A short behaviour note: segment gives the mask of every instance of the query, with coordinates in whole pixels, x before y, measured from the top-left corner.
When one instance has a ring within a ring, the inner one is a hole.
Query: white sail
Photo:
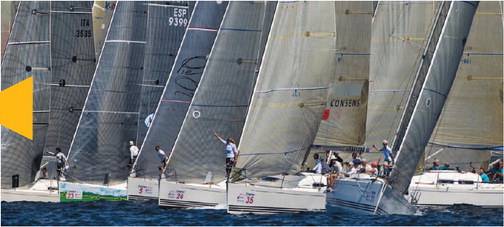
[[[315,145],[329,146],[342,145],[363,145],[365,137],[365,130],[368,90],[369,66],[369,53],[371,34],[371,23],[373,11],[373,6],[372,2],[361,1],[359,2],[339,2],[335,2],[336,20],[336,48],[335,52],[336,56],[336,79],[330,88],[326,105],[314,144]]]
[[[420,66],[415,77],[415,81],[395,137],[393,149],[399,148],[395,160],[395,166],[390,175],[389,182],[393,189],[401,193],[405,192],[410,183],[411,179],[420,160],[442,110],[456,74],[477,6],[478,2],[442,2],[431,33],[424,51]]]
[[[258,78],[250,106],[239,147],[240,152],[236,166],[247,177],[255,177],[283,173],[294,173],[299,171],[304,158],[315,138],[326,101],[329,83],[334,80],[336,56],[334,52],[336,48],[335,2],[279,2],[277,7]]]
[[[468,166],[470,161],[479,164],[490,159],[490,150],[494,147],[503,145],[503,114],[502,91],[503,67],[503,24],[501,11],[498,2],[481,2],[478,7],[459,68],[453,85],[436,127],[431,137],[430,145],[426,150],[426,156],[433,155],[442,162],[448,162],[453,165],[459,166]],[[444,150],[434,155],[440,149]]]
[[[366,145],[381,144],[382,140],[386,139],[390,141],[394,138],[395,131],[398,125],[412,85],[426,39],[432,26],[433,19],[437,8],[435,2],[379,2],[373,21],[371,48],[369,84],[369,93],[366,128]]]

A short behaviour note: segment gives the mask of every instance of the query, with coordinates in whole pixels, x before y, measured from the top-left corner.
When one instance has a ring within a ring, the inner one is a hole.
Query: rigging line
[[[218,29],[210,28],[204,28],[194,27],[190,27],[186,29],[188,30],[201,31],[216,32],[218,31]]]
[[[189,104],[192,102],[190,101],[179,100],[167,99],[162,99],[161,102],[167,102],[178,103],[182,103]]]
[[[192,104],[192,106],[199,107],[225,107],[223,108],[230,107],[240,107],[238,108],[248,107],[248,104],[242,105],[219,105],[203,104]]]
[[[244,156],[261,155],[286,155],[290,153],[294,153],[306,150],[304,149],[298,149],[296,150],[292,150],[280,153],[269,152],[259,153],[251,153],[245,154],[241,154],[239,155]]]
[[[157,85],[145,84],[137,84],[138,86],[147,87],[163,88],[165,87],[161,85]]]

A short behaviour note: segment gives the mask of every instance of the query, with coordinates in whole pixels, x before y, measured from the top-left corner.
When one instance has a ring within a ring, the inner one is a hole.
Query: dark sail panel
[[[256,80],[262,52],[264,47],[261,38],[266,39],[274,10],[267,10],[275,7],[275,3],[259,2],[231,2],[228,8],[204,73],[193,100],[190,106],[172,152],[168,165],[169,175],[173,176],[173,180],[185,182],[207,183],[211,182],[217,183],[225,179],[225,163],[226,157],[223,143],[214,137],[214,131],[224,136],[234,138],[237,142],[240,139],[248,108]]]
[[[143,73],[143,67],[145,40],[145,32],[147,13],[147,5],[142,2],[118,2],[97,67],[91,86],[70,150],[68,160],[70,168],[67,172],[67,180],[74,180],[90,182],[102,182],[106,174],[110,181],[126,180],[128,172],[129,153],[127,145],[129,140],[134,140],[136,136],[139,101],[141,89],[140,85]]]
[[[51,82],[50,61],[49,18],[49,2],[21,2],[18,8],[18,12],[15,18],[12,32],[7,45],[6,50],[1,67],[1,88],[3,90],[33,75],[34,83],[34,110],[33,114],[34,126],[34,140],[31,141],[6,128],[2,128],[2,133],[1,138],[2,142],[1,155],[2,160],[1,174],[2,188],[8,188],[12,187],[12,179],[18,177],[19,181],[19,187],[32,182],[39,167],[43,149],[48,120],[50,93],[47,84]]]
[[[227,6],[227,2],[218,3],[214,2],[197,2],[193,12],[184,38],[169,78],[164,89],[162,96],[156,111],[152,125],[148,131],[135,166],[137,176],[147,176],[154,177],[159,175],[158,167],[159,161],[154,149],[155,145],[160,145],[165,152],[170,152],[174,144],[188,108],[205,67],[208,56],[212,47],[224,13]]]
[[[164,86],[169,76],[187,26],[189,23],[191,10],[188,3],[166,2],[157,3],[153,2],[148,4],[148,13],[147,24],[144,71],[142,85],[137,137],[137,144],[141,146],[148,129],[148,124],[145,123],[147,117],[155,112],[158,103],[163,91]],[[151,122],[148,118],[147,123]]]
[[[44,151],[55,152],[55,148],[60,148],[63,153],[67,154],[82,110],[95,68],[96,61],[94,53],[94,49],[92,29],[92,17],[91,12],[92,2],[52,2],[51,7],[51,47],[52,73],[49,122]]]

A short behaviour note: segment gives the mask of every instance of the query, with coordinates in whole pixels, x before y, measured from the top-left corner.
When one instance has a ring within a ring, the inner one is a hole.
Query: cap
[[[383,140],[383,144],[388,144],[388,141],[387,140]]]
[[[134,142],[133,141],[129,141],[130,146],[131,145],[134,145]]]

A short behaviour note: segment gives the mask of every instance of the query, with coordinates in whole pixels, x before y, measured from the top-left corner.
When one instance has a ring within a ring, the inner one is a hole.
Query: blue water
[[[458,206],[423,210],[423,215],[413,216],[392,215],[388,216],[381,216],[363,215],[329,208],[326,213],[307,213],[272,215],[228,215],[225,210],[184,210],[159,208],[156,203],[142,202],[103,202],[81,203],[46,203],[24,202],[1,203],[1,225],[8,225],[490,225],[503,226],[503,209],[485,209],[469,206]]]

